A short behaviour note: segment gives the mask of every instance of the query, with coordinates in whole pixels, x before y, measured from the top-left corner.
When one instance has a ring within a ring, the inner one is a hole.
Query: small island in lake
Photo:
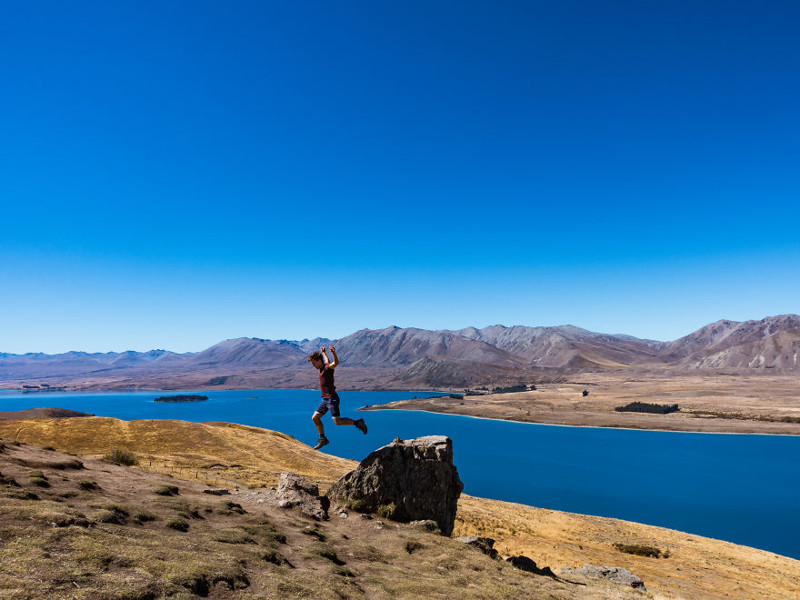
[[[204,401],[208,400],[208,397],[204,395],[198,395],[188,394],[186,395],[180,395],[164,396],[155,398],[154,402],[191,402]]]

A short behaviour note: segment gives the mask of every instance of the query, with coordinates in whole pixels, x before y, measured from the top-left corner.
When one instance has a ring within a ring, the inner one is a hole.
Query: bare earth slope
[[[316,528],[327,540],[322,543],[298,514],[270,510],[265,500],[279,472],[293,469],[320,483],[323,488],[353,467],[354,463],[319,453],[283,434],[243,426],[157,421],[127,422],[105,418],[0,421],[4,448],[0,453],[0,473],[13,476],[21,487],[5,488],[0,500],[0,559],[0,590],[14,590],[17,598],[40,598],[41,585],[57,585],[80,598],[110,597],[121,577],[134,589],[179,590],[197,581],[209,583],[213,598],[288,597],[331,598],[640,598],[645,596],[615,585],[591,583],[586,588],[514,571],[450,540],[429,536],[387,522],[381,530],[352,512],[347,520],[336,517]],[[477,534],[495,538],[501,554],[524,554],[558,572],[562,566],[579,567],[586,563],[626,567],[643,578],[653,598],[713,598],[792,599],[800,596],[800,562],[767,552],[669,530],[615,520],[564,513],[464,496],[459,504],[455,535]],[[230,499],[247,510],[246,520],[219,514],[221,503],[201,494],[204,480],[232,488]],[[14,445],[12,439],[80,454],[88,470],[73,471],[43,467],[43,459],[58,463],[63,458],[55,452]],[[106,464],[88,456],[102,455],[115,447],[128,448],[141,459],[135,469]],[[655,547],[668,557],[647,558],[620,551],[614,544]],[[161,503],[152,490],[165,483],[179,486],[181,495]],[[191,538],[164,525],[178,513],[185,513]],[[101,520],[116,504],[128,513],[122,525]],[[53,487],[43,489],[29,482],[31,470],[42,470]],[[264,560],[269,553],[278,553],[298,568],[293,570]],[[325,543],[345,565],[335,565],[320,554]],[[278,544],[259,518],[287,537],[288,544]],[[84,519],[96,524],[91,530],[77,523],[54,528],[52,524]],[[81,489],[83,479],[97,482],[103,493]],[[152,513],[157,519],[134,525],[135,514]],[[103,591],[104,595],[80,594],[74,584]],[[28,492],[39,494],[39,502],[15,497]],[[179,564],[191,557],[188,580]],[[127,543],[133,550],[121,552],[114,543]],[[24,451],[30,453],[25,464],[18,461]]]

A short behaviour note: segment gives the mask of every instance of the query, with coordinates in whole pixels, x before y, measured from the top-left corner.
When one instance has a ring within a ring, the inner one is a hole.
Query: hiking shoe
[[[321,436],[318,441],[316,445],[312,448],[316,450],[317,450],[321,448],[329,443],[329,441],[326,437],[322,436]]]
[[[363,434],[367,434],[367,427],[363,419],[364,418],[360,419],[359,419],[354,422],[355,427],[359,429]]]

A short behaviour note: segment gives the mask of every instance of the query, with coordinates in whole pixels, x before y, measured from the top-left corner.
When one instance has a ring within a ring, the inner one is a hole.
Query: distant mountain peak
[[[572,325],[551,326],[495,325],[479,328],[471,326],[458,330],[431,330],[393,325],[380,329],[362,329],[340,339],[269,340],[253,336],[226,339],[200,352],[178,354],[164,350],[95,353],[72,351],[54,355],[39,353],[16,354],[0,353],[0,382],[29,383],[37,381],[56,382],[112,381],[120,385],[175,385],[176,381],[202,382],[215,381],[258,381],[265,386],[294,381],[306,386],[313,383],[313,372],[307,369],[306,356],[320,347],[335,343],[343,366],[360,373],[361,381],[383,379],[387,369],[392,369],[395,384],[448,386],[447,380],[468,382],[510,380],[525,374],[581,370],[665,367],[688,369],[777,369],[792,373],[800,372],[800,315],[782,314],[749,321],[718,320],[672,342],[645,340],[626,335],[597,333]]]

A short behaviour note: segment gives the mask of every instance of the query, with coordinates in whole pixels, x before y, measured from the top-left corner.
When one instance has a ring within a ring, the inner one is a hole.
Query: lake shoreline
[[[527,425],[538,425],[552,427],[579,428],[592,429],[674,433],[689,434],[724,435],[756,435],[791,437],[800,437],[800,425],[795,432],[729,431],[717,429],[712,430],[702,429],[684,429],[661,427],[638,427],[618,425],[576,424],[527,420],[520,420],[496,417],[428,409],[422,408],[411,408],[396,406],[392,406],[393,402],[388,404],[364,406],[357,409],[372,412],[393,410],[407,412],[418,412],[444,415],[474,419],[505,422]]]
[[[705,374],[680,376],[657,376],[637,377],[619,374],[594,374],[583,381],[539,385],[524,392],[442,395],[434,398],[415,398],[370,406],[366,410],[420,410],[428,412],[527,423],[583,427],[700,433],[754,434],[800,436],[800,404],[797,398],[797,376],[724,377]],[[679,410],[665,414],[618,411],[633,402],[670,406],[679,405]]]
[[[459,450],[459,471],[469,494],[582,514],[593,514],[650,524],[762,548],[790,556],[797,554],[796,548],[783,534],[787,526],[795,527],[797,490],[788,486],[787,479],[797,472],[798,436],[671,436],[667,440],[659,431],[629,431],[607,427],[521,427],[518,419],[483,418],[479,415],[437,414],[431,411],[382,410],[387,401],[406,401],[413,396],[440,396],[433,402],[442,402],[440,393],[386,392],[378,393],[342,391],[343,414],[352,416],[358,407],[371,404],[376,410],[370,414],[362,413],[369,425],[369,436],[361,436],[347,427],[326,427],[334,455],[357,461],[396,437],[406,439],[435,434],[448,435]],[[227,422],[279,431],[310,446],[318,439],[310,417],[320,398],[318,389],[252,389],[245,392],[209,392],[209,402],[187,403],[152,403],[153,392],[72,395],[60,396],[72,409],[103,416],[116,427],[122,427],[118,420],[172,423],[171,427],[185,427],[189,423]],[[34,403],[29,395],[0,396],[0,406],[9,410],[29,408]],[[614,486],[608,486],[608,464],[633,475],[614,480]],[[683,491],[665,503],[661,491],[667,484]],[[742,469],[756,485],[743,490],[739,485]],[[716,497],[720,492],[736,499],[720,509]],[[541,476],[519,479],[516,475],[532,471]],[[757,492],[767,486],[771,489],[768,500]],[[761,524],[755,529],[748,524],[757,518]],[[37,398],[43,406],[53,399]],[[482,402],[491,401],[491,396],[480,396]],[[555,390],[539,390],[543,396]],[[450,398],[458,407],[461,399]],[[76,425],[82,419],[67,419]]]

